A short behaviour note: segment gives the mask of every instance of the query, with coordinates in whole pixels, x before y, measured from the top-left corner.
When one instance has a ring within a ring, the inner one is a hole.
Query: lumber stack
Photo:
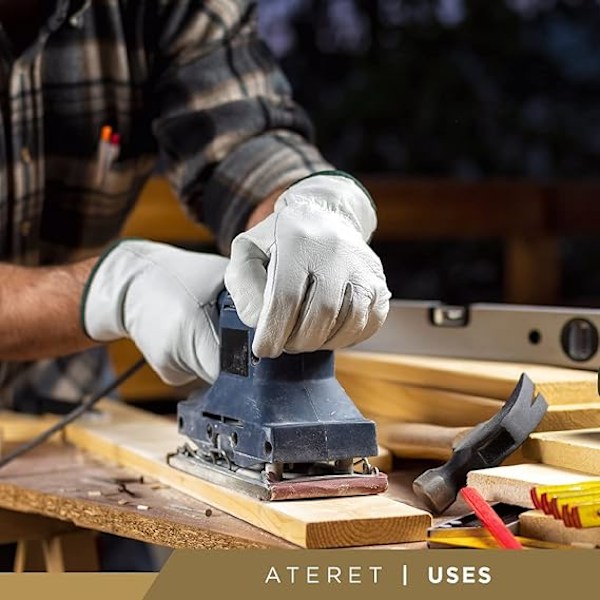
[[[337,357],[337,376],[364,415],[378,422],[379,443],[399,456],[448,460],[453,449],[472,427],[496,414],[510,395],[522,373],[526,373],[535,384],[536,392],[543,395],[549,406],[543,420],[521,449],[500,467],[471,471],[467,484],[477,488],[489,502],[503,502],[533,509],[530,493],[533,486],[545,485],[574,484],[600,478],[600,401],[597,390],[597,376],[594,372],[545,366],[370,353],[344,352]],[[561,544],[580,544],[600,547],[600,527],[574,528],[538,510],[528,510],[520,516],[520,532],[523,536]]]
[[[488,419],[498,412],[514,388],[521,374],[525,372],[536,385],[536,392],[542,394],[549,405],[548,411],[537,430],[541,432],[600,427],[600,399],[597,392],[596,374],[588,371],[537,365],[348,351],[337,354],[336,371],[339,380],[363,414],[377,422],[381,433],[379,442],[401,456],[420,456],[399,441],[404,437],[414,438],[417,433],[414,429],[397,430],[398,424],[415,423],[439,426],[437,430],[431,428],[429,437],[423,437],[416,445],[438,447],[437,453],[420,454],[425,458],[447,458],[453,445],[464,434],[464,430]],[[531,460],[538,460],[533,451],[529,455]]]
[[[587,428],[567,431],[544,432],[532,434],[524,447],[525,454],[528,458],[546,464],[575,470],[595,475],[600,475],[600,428]]]

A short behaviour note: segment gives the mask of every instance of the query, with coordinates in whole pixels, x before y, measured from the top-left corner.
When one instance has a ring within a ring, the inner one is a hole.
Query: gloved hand
[[[219,256],[186,251],[160,243],[138,240],[123,240],[100,258],[88,280],[82,299],[82,327],[92,340],[104,342],[126,337],[132,339],[151,366],[167,384],[182,385],[199,377],[209,382],[216,380],[219,369],[219,348],[217,296],[223,288],[223,278],[228,259]]]
[[[380,260],[367,244],[376,226],[376,213],[369,195],[357,181],[344,173],[334,171],[314,174],[292,185],[276,200],[274,213],[249,230],[237,236],[232,243],[231,260],[225,275],[226,287],[232,296],[241,320],[248,326],[256,328],[252,351],[259,357],[275,357],[285,351],[292,353],[345,347],[366,339],[378,330],[387,316],[390,296]]]

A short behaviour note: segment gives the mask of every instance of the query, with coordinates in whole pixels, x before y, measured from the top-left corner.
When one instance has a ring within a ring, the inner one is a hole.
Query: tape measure
[[[536,509],[541,510],[546,514],[563,521],[566,527],[583,528],[600,527],[600,480],[593,480],[575,484],[570,484],[550,486],[537,486],[531,489],[531,498]]]
[[[454,547],[463,548],[486,549],[499,549],[500,545],[496,541],[491,535],[466,535],[462,536],[448,535],[448,532],[443,532],[447,535],[438,535],[442,532],[437,532],[428,538],[428,547],[433,548]],[[516,538],[525,549],[576,549],[576,546],[528,538],[520,536],[515,536]]]

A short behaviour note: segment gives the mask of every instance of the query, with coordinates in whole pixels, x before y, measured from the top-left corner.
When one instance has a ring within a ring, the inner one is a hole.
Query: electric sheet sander
[[[178,430],[190,440],[167,458],[171,466],[209,481],[268,501],[309,498],[376,494],[387,490],[387,476],[369,464],[367,457],[377,455],[375,423],[364,418],[335,378],[333,352],[322,351],[300,354],[284,354],[275,359],[257,359],[251,351],[254,332],[240,321],[230,295],[224,291],[219,298],[220,312],[221,364],[219,377],[207,392],[198,392],[178,404]]]

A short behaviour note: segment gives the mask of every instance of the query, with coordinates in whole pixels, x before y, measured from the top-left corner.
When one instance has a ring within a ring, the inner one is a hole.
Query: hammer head
[[[426,471],[413,482],[413,491],[434,513],[441,513],[456,500],[459,491],[466,483],[467,473],[472,470],[497,466],[501,463],[521,445],[536,428],[547,410],[547,403],[541,395],[534,396],[534,384],[524,372],[511,395],[498,413],[488,420],[478,425],[458,444],[448,462],[439,467]]]
[[[452,486],[449,486],[444,473],[440,472],[440,469],[434,468],[426,471],[417,478],[413,483],[413,490],[418,497],[425,503],[428,509],[437,514],[441,513],[455,501],[457,495]]]

